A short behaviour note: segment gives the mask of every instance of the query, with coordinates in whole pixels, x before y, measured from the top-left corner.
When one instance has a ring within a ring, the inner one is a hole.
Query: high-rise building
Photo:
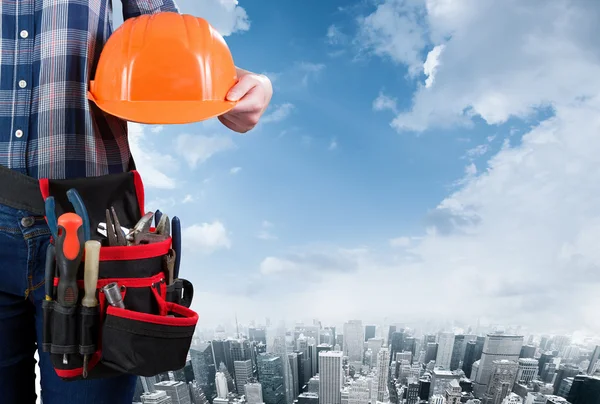
[[[253,378],[253,370],[252,361],[250,359],[242,361],[234,361],[235,373],[235,383],[238,395],[243,395],[245,391],[244,387],[248,381]]]
[[[478,398],[482,398],[488,389],[488,385],[490,382],[492,373],[495,366],[494,362],[499,361],[513,361],[515,368],[513,378],[516,377],[517,368],[517,364],[523,343],[523,336],[500,334],[488,334],[485,340],[483,351],[478,370],[476,379],[474,381],[474,395]]]
[[[433,395],[430,400],[430,403],[433,404],[446,404],[446,401],[444,396],[442,395]]]
[[[229,392],[227,379],[226,378],[225,374],[221,372],[217,372],[216,375],[215,382],[217,390],[217,397],[220,398],[226,398]]]
[[[262,385],[259,383],[252,382],[254,383],[246,383],[244,387],[246,402],[247,400],[247,404],[259,404],[263,403]]]
[[[537,377],[538,371],[538,362],[536,359],[526,358],[520,358],[518,361],[518,369],[516,378],[516,382],[519,382],[523,384],[526,384],[532,381]]]
[[[191,404],[191,399],[189,389],[186,383],[181,382],[177,381],[161,381],[163,382],[156,383],[155,387],[157,391],[165,391],[167,395],[171,398],[171,404]]]
[[[305,379],[305,374],[306,358],[303,352],[297,351],[293,352],[295,353],[297,357],[297,361],[298,367],[297,365],[298,381],[298,389],[300,393],[304,390],[303,389],[305,382],[308,378]]]
[[[564,398],[567,398],[571,389],[574,379],[574,377],[570,377],[562,380],[559,387],[558,393],[557,395]]]
[[[466,376],[473,379],[472,370],[473,363],[481,359],[483,348],[485,341],[485,337],[476,337],[476,339],[471,341],[467,342],[463,362],[463,366],[462,368]]]
[[[343,379],[344,375],[342,365],[343,353],[338,351],[326,351],[319,354],[319,366],[320,370],[319,375],[319,404],[341,404],[341,389],[343,385]]]
[[[344,337],[344,353],[348,358],[349,362],[362,362],[363,356],[364,332],[361,320],[351,320],[344,324],[344,329],[343,333]]]
[[[536,350],[536,347],[533,345],[523,345],[521,349],[520,358],[534,358]]]
[[[364,340],[365,342],[372,338],[375,338],[376,334],[376,326],[374,325],[366,325],[365,328],[365,338]]]
[[[370,379],[363,377],[359,377],[358,379],[354,380],[350,383],[349,388],[348,404],[368,404],[370,397]]]
[[[390,353],[388,348],[381,348],[378,354],[377,361],[377,370],[374,382],[372,387],[371,401],[386,401],[387,397],[388,377],[389,373],[388,371],[389,357]]]
[[[460,366],[461,362],[464,358],[464,348],[465,335],[456,335],[454,338],[454,342],[452,352],[450,364],[450,370],[457,370]]]
[[[511,360],[502,359],[500,360],[493,361],[490,379],[485,396],[487,404],[501,404],[505,397],[509,395],[512,390],[518,369],[518,363]],[[518,358],[518,352],[516,355]]]
[[[377,359],[379,351],[382,348],[383,344],[383,340],[380,338],[372,338],[367,341],[367,349],[371,351],[373,366],[376,366]]]
[[[448,332],[443,332],[438,335],[438,346],[437,353],[435,361],[436,363],[436,367],[442,367],[445,369],[450,369],[451,362],[455,336],[454,333]]]
[[[591,376],[579,375],[574,377],[573,383],[567,399],[572,404],[600,404],[600,378]]]
[[[593,375],[595,367],[598,363],[600,360],[600,345],[596,346],[590,358],[590,363],[587,370],[587,374],[589,375]]]
[[[288,358],[292,374],[294,399],[300,394],[299,387],[299,374],[298,355],[292,352],[288,354]]]
[[[416,404],[420,401],[419,394],[420,385],[417,379],[415,378],[409,378],[407,382],[406,404]]]
[[[511,392],[509,395],[507,395],[501,403],[502,404],[521,404],[523,403],[523,399],[519,396],[516,394]]]
[[[460,376],[446,369],[439,368],[435,367],[431,373],[431,387],[429,392],[430,396],[435,395],[439,395],[444,396],[445,392],[449,387],[453,379],[459,382]]]
[[[251,327],[248,331],[249,339],[251,341],[261,342],[261,343],[266,345],[267,343],[266,334],[266,330],[263,328],[255,328]]]
[[[538,372],[541,376],[542,375],[546,364],[550,363],[554,359],[555,355],[551,352],[547,351],[549,352],[546,352],[542,353],[538,361]]]
[[[424,363],[427,364],[431,361],[435,361],[438,353],[438,344],[434,342],[429,342],[427,345],[426,353]]]
[[[158,391],[147,393],[141,395],[142,404],[173,404],[171,399],[166,392],[161,390],[162,391]]]
[[[263,399],[265,404],[284,404],[286,401],[286,395],[284,381],[283,361],[281,356],[273,353],[268,353],[258,355],[258,370],[259,378],[262,388]]]
[[[334,347],[328,344],[321,344],[316,347],[316,351],[317,359],[321,352],[323,352],[332,351]],[[316,368],[316,373],[320,373],[320,369],[319,366],[320,362],[318,359],[316,362],[317,367]]]
[[[458,381],[456,379],[452,379],[448,387],[445,392],[444,399],[445,397],[446,404],[460,404],[461,402],[462,391]]]
[[[190,353],[191,361],[194,377],[198,385],[202,390],[209,401],[212,401],[216,394],[215,378],[216,372],[212,350],[211,343],[200,343],[190,347]]]
[[[567,378],[571,378],[581,373],[582,373],[579,367],[575,365],[571,364],[561,364],[556,371],[556,375],[554,378],[554,390],[553,395],[559,395],[559,391],[560,387],[562,381]]]

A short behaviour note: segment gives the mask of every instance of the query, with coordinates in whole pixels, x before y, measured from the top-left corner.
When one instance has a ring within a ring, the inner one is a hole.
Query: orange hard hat
[[[88,97],[103,111],[131,122],[150,124],[177,124],[201,121],[222,115],[234,107],[236,103],[226,100],[226,95],[238,80],[232,56],[222,36],[205,19],[173,12],[161,12],[128,19],[109,37],[100,55],[94,80],[90,82]]]

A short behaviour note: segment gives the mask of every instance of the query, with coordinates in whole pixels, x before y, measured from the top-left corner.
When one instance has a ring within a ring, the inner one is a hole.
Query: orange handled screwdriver
[[[57,291],[57,300],[60,305],[67,307],[72,307],[77,305],[79,292],[77,281],[77,274],[82,258],[84,250],[84,231],[82,218],[76,214],[68,212],[60,216],[57,221],[57,238],[55,242],[55,253],[59,276],[59,281]],[[63,354],[63,364],[68,364],[68,358],[67,354]]]

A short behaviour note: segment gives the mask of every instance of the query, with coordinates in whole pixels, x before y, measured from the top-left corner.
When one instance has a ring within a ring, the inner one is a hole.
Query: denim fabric
[[[50,232],[43,217],[35,217],[31,213],[0,205],[0,403],[5,404],[34,404],[36,400],[35,388],[34,355],[38,343],[41,348],[42,328],[42,302],[45,296],[44,285],[44,265],[46,249],[50,238]],[[120,376],[115,378],[66,382],[61,380],[54,371],[49,356],[40,349],[38,353],[40,362],[41,390],[43,404],[132,404],[136,380],[136,376]]]

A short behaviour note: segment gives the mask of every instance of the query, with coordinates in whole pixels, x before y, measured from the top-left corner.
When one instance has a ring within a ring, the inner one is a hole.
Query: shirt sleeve
[[[145,14],[152,14],[160,12],[175,12],[180,13],[179,9],[174,0],[121,0],[123,5],[123,19],[125,20]]]

